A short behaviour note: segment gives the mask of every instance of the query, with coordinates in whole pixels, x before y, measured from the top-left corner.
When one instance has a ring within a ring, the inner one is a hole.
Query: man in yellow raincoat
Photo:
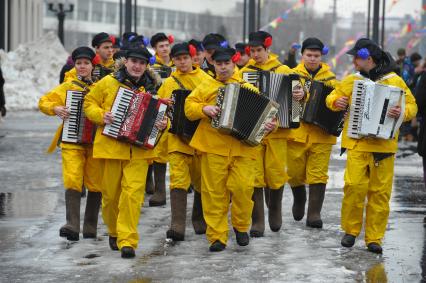
[[[101,201],[102,164],[101,160],[92,158],[93,146],[90,144],[86,145],[61,142],[62,128],[62,124],[58,129],[50,147],[48,151],[49,153],[53,152],[59,141],[62,153],[62,162],[63,180],[65,189],[66,219],[66,224],[60,228],[60,236],[65,237],[69,240],[75,241],[79,240],[80,224],[80,204],[82,188],[84,184],[88,191],[83,228],[83,238],[96,238],[98,217],[99,209]],[[92,86],[92,82],[91,73],[93,69],[93,65],[92,61],[95,56],[94,51],[88,47],[79,47],[72,52],[72,58],[75,63],[77,78],[63,83],[52,90],[40,98],[39,103],[39,109],[46,115],[55,115],[66,121],[70,115],[70,110],[65,105],[67,95],[67,91],[82,91],[87,93]]]
[[[202,213],[201,194],[201,180],[200,163],[199,158],[194,149],[185,142],[183,138],[168,132],[168,158],[170,166],[170,191],[171,213],[171,223],[170,228],[167,232],[167,238],[171,238],[175,241],[184,241],[185,231],[187,200],[187,193],[191,183],[195,189],[194,194],[193,214],[192,218],[195,231],[198,235],[205,233],[206,227]],[[158,97],[166,99],[171,99],[173,90],[192,90],[204,81],[212,79],[198,67],[193,67],[193,63],[192,59],[196,54],[197,51],[195,46],[187,43],[178,43],[172,47],[171,56],[177,70],[171,74],[171,76],[164,81],[158,92]]]
[[[255,187],[253,197],[254,204],[250,234],[253,237],[263,237],[265,228],[264,217],[263,191],[265,187],[265,194],[268,207],[268,217],[270,229],[274,232],[278,232],[282,225],[282,204],[283,188],[288,179],[286,171],[287,149],[287,137],[289,133],[289,129],[278,128],[276,131],[265,137],[261,145],[257,147],[258,154],[257,155]],[[248,62],[245,67],[240,70],[240,76],[247,72],[267,71],[284,74],[288,74],[292,71],[280,62],[277,55],[271,53],[270,48],[272,44],[272,36],[268,33],[264,31],[257,31],[249,34],[249,40],[248,44],[251,58]],[[295,94],[302,94],[304,90],[298,89]]]
[[[92,72],[93,77],[93,81],[97,81],[113,71],[114,63],[113,57],[114,53],[113,45],[115,44],[115,37],[104,32],[102,32],[95,35],[92,40],[92,46],[96,52],[95,66]],[[69,71],[65,73],[64,81],[72,80],[76,78],[77,74],[75,68],[74,68]]]
[[[209,75],[214,78],[215,78],[216,74],[215,72],[214,61],[212,57],[212,56],[216,49],[220,48],[224,48],[228,47],[228,43],[223,35],[216,33],[209,33],[203,38],[202,45],[204,49],[204,62],[202,62],[201,69],[207,73]]]
[[[165,185],[166,181],[166,171],[168,159],[167,158],[167,141],[168,135],[165,131],[161,137],[156,147],[157,156],[152,165],[151,164],[154,177],[154,194],[149,200],[149,206],[162,206],[166,204],[166,189]],[[167,36],[161,32],[152,36],[150,42],[155,51],[155,63],[152,67],[155,69],[161,69],[160,75],[163,80],[169,76],[172,70],[173,62],[170,57],[171,46],[174,40],[171,35]],[[151,179],[151,176],[147,177]]]
[[[99,126],[94,143],[93,156],[104,160],[104,167],[102,187],[103,189],[102,210],[103,219],[108,228],[110,249],[116,250],[120,249],[122,258],[134,258],[139,238],[137,228],[141,206],[141,200],[143,200],[149,161],[155,157],[154,150],[144,149],[112,138],[102,134],[105,125],[114,122],[114,117],[110,111],[120,87],[142,92],[152,92],[156,90],[154,80],[145,72],[151,55],[145,47],[127,50],[125,66],[114,73],[100,80],[85,98],[84,108],[86,116]],[[164,129],[167,124],[167,119],[157,122],[157,128]]]
[[[202,119],[191,141],[190,145],[201,153],[201,195],[203,206],[203,212],[207,227],[206,235],[212,252],[224,250],[228,239],[228,214],[230,202],[232,195],[231,214],[231,220],[236,236],[237,243],[241,246],[249,245],[249,237],[247,233],[249,229],[253,205],[252,198],[253,191],[255,158],[257,158],[257,148],[249,146],[231,136],[220,132],[211,126],[211,118],[216,117],[220,108],[216,106],[216,100],[218,88],[230,83],[237,83],[247,87],[254,88],[249,84],[244,82],[235,70],[235,64],[239,56],[233,48],[220,48],[215,51],[212,57],[215,67],[216,79],[206,79],[188,96],[185,106],[186,116],[191,120]],[[266,125],[267,132],[273,130],[277,122],[271,122]]]
[[[303,219],[305,211],[306,193],[305,183],[309,185],[309,193],[308,212],[306,225],[315,228],[322,228],[321,210],[324,199],[326,185],[328,178],[328,167],[332,146],[336,141],[336,137],[328,133],[324,130],[313,124],[308,124],[302,121],[299,128],[291,130],[288,138],[287,153],[289,183],[292,189],[293,195],[293,205],[292,210],[294,219],[297,221]],[[337,82],[335,75],[327,64],[321,61],[322,55],[328,52],[327,48],[318,38],[307,38],[302,44],[302,62],[292,69],[295,73],[301,76],[301,80],[305,91],[304,95],[298,99],[306,101],[310,100],[309,93],[310,86],[313,80],[320,81],[326,85],[334,88]]]
[[[365,242],[369,251],[376,253],[382,253],[381,242],[386,229],[389,212],[389,203],[391,194],[394,171],[394,155],[397,150],[398,138],[390,139],[383,139],[367,137],[359,139],[348,138],[348,117],[343,130],[342,147],[347,149],[347,163],[344,177],[345,182],[341,216],[341,224],[345,234],[340,244],[345,247],[352,247],[355,242],[355,238],[360,234],[363,222],[363,215],[365,203],[367,197],[365,224]],[[395,106],[389,109],[387,115],[396,119],[402,114],[405,122],[411,119],[417,114],[417,105],[411,92],[402,79],[394,73],[393,59],[370,39],[362,38],[357,41],[355,46],[347,53],[353,56],[353,63],[358,73],[347,76],[326,99],[327,107],[335,111],[344,110],[350,105],[354,81],[359,80],[371,80],[375,82],[400,88],[405,92],[405,111],[401,114],[401,107]]]

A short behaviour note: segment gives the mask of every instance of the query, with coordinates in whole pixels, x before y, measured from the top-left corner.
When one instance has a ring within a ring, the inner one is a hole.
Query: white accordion
[[[354,82],[348,125],[348,137],[358,139],[365,137],[371,137],[385,139],[393,139],[396,135],[403,121],[405,109],[405,100],[404,91],[397,87],[375,83],[374,81],[359,80]],[[389,117],[387,114],[390,108],[396,106],[401,106],[401,115],[397,119]]]

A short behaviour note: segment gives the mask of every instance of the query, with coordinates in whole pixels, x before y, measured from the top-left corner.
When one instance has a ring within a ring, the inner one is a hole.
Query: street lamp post
[[[66,13],[72,13],[74,9],[74,5],[72,4],[69,5],[69,9],[65,10],[64,9],[64,4],[62,3],[57,4],[57,9],[54,4],[55,3],[48,3],[48,7],[49,11],[55,12],[58,19],[58,36],[63,46],[64,44],[64,22],[66,15]]]

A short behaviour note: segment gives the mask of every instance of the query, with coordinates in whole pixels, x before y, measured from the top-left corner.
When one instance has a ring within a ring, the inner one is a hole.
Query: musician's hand
[[[67,107],[63,106],[55,106],[53,109],[55,114],[63,120],[67,119],[69,117],[70,113]]]
[[[110,112],[106,112],[104,115],[103,120],[105,124],[109,124],[113,123],[114,119],[113,114]]]
[[[173,105],[173,100],[170,98],[165,98],[167,99],[163,99],[166,104],[170,106]]]
[[[270,133],[272,131],[276,128],[277,124],[277,119],[273,119],[272,121],[265,123],[265,128],[266,134]]]
[[[401,113],[401,107],[399,106],[395,106],[390,108],[387,114],[389,118],[390,117],[396,119],[400,117]]]
[[[295,88],[294,88],[292,92],[293,98],[298,101],[302,100],[305,96],[305,94],[303,88],[299,87]]]
[[[156,122],[155,127],[159,129],[159,130],[163,130],[167,127],[168,119],[167,117],[164,117],[162,121],[160,121]]]
[[[349,100],[349,98],[345,96],[343,96],[339,98],[334,102],[334,106],[340,110],[345,110],[347,108]]]
[[[211,105],[210,105],[203,107],[203,109],[202,110],[204,114],[212,118],[215,118],[218,114],[220,110],[219,107]]]

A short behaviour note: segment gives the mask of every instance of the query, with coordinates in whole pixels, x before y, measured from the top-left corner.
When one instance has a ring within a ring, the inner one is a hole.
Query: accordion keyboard
[[[120,87],[110,112],[113,114],[114,119],[113,123],[109,124],[104,127],[103,134],[112,137],[116,138],[119,133],[121,125],[126,116],[129,105],[134,93],[130,90],[122,87]]]
[[[83,128],[84,119],[82,111],[83,98],[84,98],[83,92],[79,91],[67,91],[66,100],[65,106],[68,107],[70,113],[69,118],[65,120],[63,125],[62,140],[63,142],[78,143],[79,141],[79,129]]]

